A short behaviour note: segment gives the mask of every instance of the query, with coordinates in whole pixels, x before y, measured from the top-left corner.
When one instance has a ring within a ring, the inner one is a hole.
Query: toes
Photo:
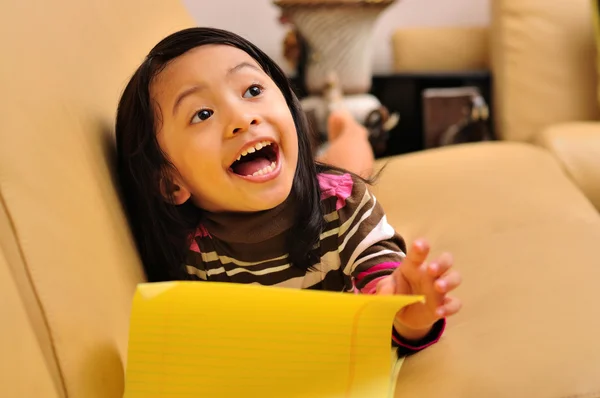
[[[345,126],[345,121],[343,115],[338,111],[333,112],[329,115],[328,122],[328,140],[333,141],[342,133]]]

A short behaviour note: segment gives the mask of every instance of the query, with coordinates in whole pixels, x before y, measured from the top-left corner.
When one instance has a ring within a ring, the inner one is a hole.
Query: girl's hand
[[[418,340],[426,336],[434,323],[440,319],[457,313],[461,307],[460,300],[447,294],[461,284],[461,277],[457,271],[452,269],[453,263],[452,256],[448,253],[444,253],[436,260],[424,263],[429,253],[429,246],[425,240],[417,240],[411,247],[401,265],[390,275],[377,284],[377,294],[412,294],[425,296],[425,303],[416,303],[404,308],[397,313],[394,322],[394,326],[400,335],[409,340]]]

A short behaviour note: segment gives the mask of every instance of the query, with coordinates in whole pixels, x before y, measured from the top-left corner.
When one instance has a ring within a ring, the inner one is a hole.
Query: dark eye
[[[243,96],[245,98],[250,98],[255,97],[259,95],[263,92],[263,88],[261,86],[257,85],[251,85],[246,91]]]
[[[214,112],[212,110],[204,109],[199,111],[198,111],[194,116],[191,122],[193,124],[201,122],[206,120],[212,116]]]

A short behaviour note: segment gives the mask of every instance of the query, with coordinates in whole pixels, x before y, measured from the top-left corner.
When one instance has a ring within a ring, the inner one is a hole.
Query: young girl
[[[393,323],[392,340],[402,354],[415,352],[437,341],[443,331],[446,317],[459,311],[460,301],[448,294],[460,284],[460,275],[452,269],[452,259],[448,253],[426,264],[429,248],[423,240],[416,241],[407,253],[404,241],[387,222],[383,210],[362,179],[346,171],[315,162],[311,153],[307,125],[302,111],[284,73],[268,56],[246,40],[226,31],[206,28],[192,28],[172,34],[154,47],[128,83],[119,104],[116,126],[119,171],[125,203],[133,231],[149,281],[191,279],[370,294],[417,294],[426,296],[426,302],[409,306],[398,313]]]

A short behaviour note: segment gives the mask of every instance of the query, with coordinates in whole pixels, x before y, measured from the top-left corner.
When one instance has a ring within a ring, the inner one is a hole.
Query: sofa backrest
[[[592,0],[491,0],[492,10],[491,50],[494,85],[494,108],[498,135],[504,139],[520,141],[531,141],[543,128],[557,123],[574,121],[595,120],[600,116],[596,93],[596,53],[593,34]]]
[[[0,47],[2,51],[0,66],[0,231],[0,314],[1,318],[0,397],[122,397],[129,311],[135,285],[144,278],[115,187],[113,128],[117,102],[127,80],[152,46],[169,33],[192,25],[191,19],[179,1],[111,0],[71,0],[37,1],[5,0],[0,3]]]

